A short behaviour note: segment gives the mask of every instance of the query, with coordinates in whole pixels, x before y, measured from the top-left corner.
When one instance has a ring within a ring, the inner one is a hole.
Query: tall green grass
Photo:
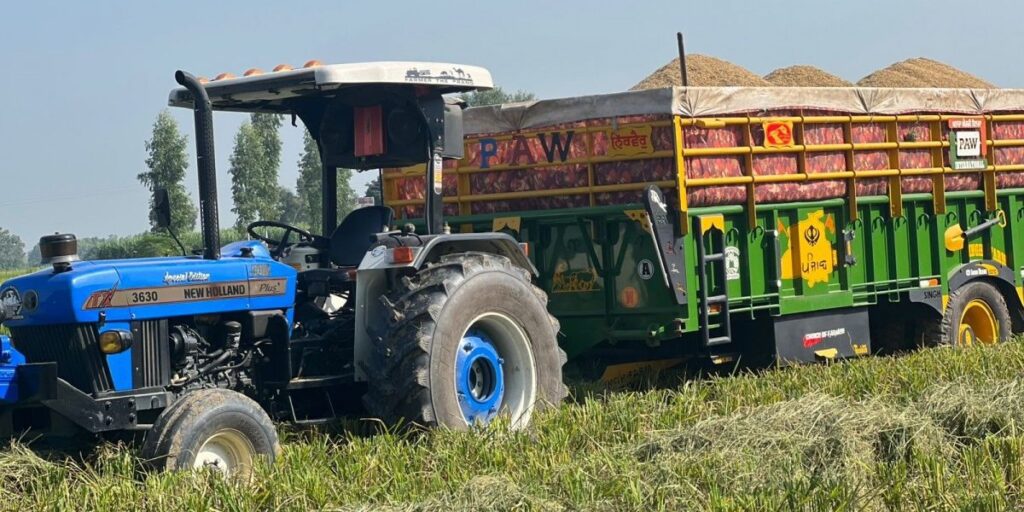
[[[572,402],[539,416],[529,431],[432,432],[416,436],[387,433],[368,438],[294,430],[284,432],[284,454],[275,466],[261,468],[252,485],[239,485],[205,475],[185,473],[146,474],[131,448],[108,444],[83,459],[41,456],[16,443],[0,455],[0,509],[301,510],[330,508],[444,510],[511,509],[558,510],[1004,510],[1024,507],[1024,344],[1015,342],[996,347],[961,350],[933,349],[898,358],[870,358],[825,366],[808,366],[701,380],[664,379],[644,392],[612,392],[590,385],[576,389]]]

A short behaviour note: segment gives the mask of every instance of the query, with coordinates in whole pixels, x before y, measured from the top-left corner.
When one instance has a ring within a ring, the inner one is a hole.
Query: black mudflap
[[[650,184],[646,189],[644,199],[646,210],[651,223],[651,235],[663,274],[665,283],[673,292],[677,304],[682,305],[687,304],[687,290],[685,268],[685,255],[680,242],[676,240],[674,226],[670,220],[666,202],[659,188]]]
[[[870,336],[868,312],[866,308],[846,308],[843,309],[778,317],[774,320],[774,331],[776,356],[779,363],[786,364],[802,362],[817,362],[870,354]]]

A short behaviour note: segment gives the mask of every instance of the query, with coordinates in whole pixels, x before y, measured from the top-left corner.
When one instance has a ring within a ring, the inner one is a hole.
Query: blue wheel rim
[[[470,425],[481,424],[486,425],[500,412],[504,391],[504,382],[503,361],[496,347],[486,334],[478,330],[470,330],[462,339],[456,356],[455,373],[455,384],[458,401],[465,420]]]

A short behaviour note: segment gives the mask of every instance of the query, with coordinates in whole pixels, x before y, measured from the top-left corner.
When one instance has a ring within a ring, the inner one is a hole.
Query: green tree
[[[357,196],[351,185],[351,180],[353,175],[353,171],[349,169],[339,169],[337,180],[337,217],[339,221],[349,214],[355,208]]]
[[[500,87],[496,87],[492,89],[475,91],[461,95],[462,99],[471,107],[529,101],[535,100],[536,96],[532,93],[520,90],[513,92],[506,92]]]
[[[282,150],[282,144],[280,136],[280,129],[282,122],[282,116],[277,114],[263,113],[254,113],[251,118],[253,127],[257,134],[262,146],[266,160],[266,166],[264,170],[265,174],[273,174],[275,181],[279,170]]]
[[[296,184],[296,191],[302,207],[301,219],[310,227],[311,232],[321,233],[321,194],[320,190],[321,174],[321,166],[317,142],[311,137],[308,131],[304,131],[304,137],[303,150],[297,163],[298,169],[298,176]]]
[[[146,140],[145,145],[148,156],[145,161],[148,169],[137,176],[138,180],[152,192],[157,188],[166,188],[171,202],[171,225],[178,233],[192,231],[196,226],[197,210],[183,183],[188,166],[187,159],[187,137],[179,132],[178,124],[166,109],[158,115],[153,125],[151,140]],[[152,196],[150,202],[150,224],[155,232],[157,228]]]
[[[365,193],[365,197],[374,197],[374,205],[382,205],[383,203],[381,187],[380,180],[379,176],[369,182],[366,186]]]
[[[250,122],[245,122],[240,126],[235,138],[233,151],[229,161],[230,166],[229,173],[232,178],[232,192],[233,206],[232,210],[236,216],[235,226],[240,229],[257,219],[258,215],[259,192],[260,188],[256,181],[263,152],[255,131]]]
[[[306,132],[304,136],[304,144],[303,151],[297,164],[299,168],[296,190],[301,206],[301,219],[315,234],[322,231],[321,199],[322,195],[321,186],[321,164],[317,142]],[[342,169],[338,171],[337,186],[337,201],[338,220],[342,219],[355,207],[356,195],[351,186],[352,170]]]
[[[23,268],[26,266],[25,253],[25,246],[22,240],[16,235],[5,229],[0,228],[0,269],[6,270]]]
[[[92,260],[99,259],[94,256],[94,252],[101,246],[117,238],[114,234],[106,237],[83,237],[77,238],[78,256],[84,260]],[[41,251],[38,243],[36,243],[27,254],[27,262],[30,267],[39,265],[41,261]],[[183,236],[188,233],[179,233],[179,236]]]
[[[229,160],[232,183],[233,211],[236,215],[236,228],[241,229],[257,219],[274,220],[280,216],[280,201],[277,178],[280,163],[281,143],[279,132],[281,117],[275,114],[254,113],[250,122],[243,123],[236,135],[233,152]]]
[[[303,218],[304,211],[302,202],[296,193],[285,187],[279,187],[278,194],[279,210],[280,214],[278,220],[291,225],[303,227],[308,227],[307,221]]]
[[[173,255],[179,255],[181,251],[177,244],[167,236],[150,233],[142,233],[137,235],[120,236],[112,235],[106,238],[92,238],[91,247],[85,250],[80,249],[79,254],[82,259],[89,260],[99,260],[154,257]],[[201,232],[193,231],[180,235],[181,240],[186,249],[194,249],[202,246]],[[221,241],[226,244],[235,241],[245,239],[245,233],[234,229],[221,229],[220,234]]]

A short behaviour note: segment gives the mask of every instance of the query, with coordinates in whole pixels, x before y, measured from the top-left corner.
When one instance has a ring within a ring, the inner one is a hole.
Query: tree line
[[[302,151],[296,163],[298,174],[294,188],[281,186],[278,181],[282,157],[282,144],[280,133],[283,117],[277,114],[253,113],[240,127],[235,135],[228,173],[231,178],[232,211],[237,219],[233,227],[222,230],[221,240],[225,243],[246,238],[245,227],[254,220],[276,220],[308,229],[316,234],[322,231],[320,156],[316,141],[305,130]],[[150,194],[149,232],[126,236],[88,237],[79,239],[79,254],[82,259],[107,259],[158,256],[180,253],[175,242],[157,224],[153,208],[152,192],[159,187],[167,189],[171,204],[171,227],[188,249],[201,246],[201,237],[197,230],[198,210],[184,183],[189,176],[188,138],[168,111],[164,110],[156,116],[150,138],[144,142],[146,151],[145,170],[136,177]],[[0,269],[17,269],[39,265],[40,257],[37,245],[26,252],[25,243],[16,235],[0,226]],[[461,95],[468,106],[475,106],[533,100],[533,94],[521,91],[509,92],[497,88]],[[341,169],[337,178],[338,220],[355,208],[357,193],[351,186],[352,170]],[[379,179],[374,179],[365,188],[362,195],[375,198],[376,204],[383,204]]]

